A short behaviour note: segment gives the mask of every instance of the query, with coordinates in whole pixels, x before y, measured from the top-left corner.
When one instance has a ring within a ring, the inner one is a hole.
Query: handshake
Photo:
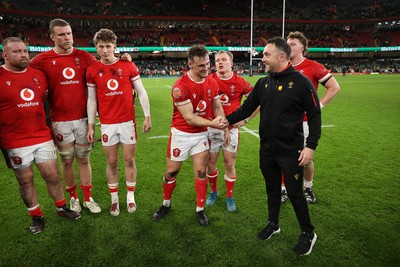
[[[221,129],[221,130],[229,126],[229,122],[225,119],[227,118],[220,116],[218,116],[212,121],[213,125],[212,127],[219,129]]]

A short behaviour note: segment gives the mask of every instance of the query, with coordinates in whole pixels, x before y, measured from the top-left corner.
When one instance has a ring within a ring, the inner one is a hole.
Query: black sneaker
[[[32,224],[29,228],[30,232],[33,234],[37,234],[41,233],[44,228],[44,220],[43,216],[36,216],[32,218]]]
[[[170,210],[170,205],[169,207],[162,205],[153,215],[153,220],[156,221],[157,221],[166,215]]]
[[[79,212],[73,211],[65,206],[61,208],[57,208],[57,215],[63,217],[74,220],[80,219],[81,215]]]
[[[309,255],[312,251],[312,249],[317,239],[317,235],[314,233],[307,233],[303,232],[300,236],[299,241],[297,245],[294,249],[295,253],[302,256],[303,255]]]
[[[312,188],[305,188],[304,191],[304,195],[306,199],[307,203],[311,204],[315,204],[316,202],[316,197],[313,192]]]
[[[258,238],[262,240],[268,240],[272,235],[277,234],[281,232],[281,230],[279,226],[272,222],[269,222],[267,226],[257,234],[257,238]]]
[[[200,211],[196,212],[197,217],[199,224],[203,226],[207,226],[209,222],[208,223],[208,218],[205,213],[203,209],[202,211]]]

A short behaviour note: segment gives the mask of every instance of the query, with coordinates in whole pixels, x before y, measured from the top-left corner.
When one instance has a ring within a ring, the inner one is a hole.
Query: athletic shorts
[[[52,127],[55,141],[57,145],[63,145],[68,144],[74,142],[78,144],[88,144],[87,136],[88,130],[88,119],[84,117],[84,119],[69,121],[52,122]]]
[[[231,139],[229,145],[226,147],[222,146],[224,145],[224,131],[209,127],[208,130],[208,137],[211,143],[209,144],[211,145],[210,152],[218,152],[222,149],[232,153],[237,153],[239,141],[239,132],[238,128],[232,128],[230,131],[230,137]]]
[[[136,128],[136,124],[132,121],[120,123],[114,124],[101,124],[101,138],[103,146],[111,146],[119,143],[128,144],[136,144],[137,140]]]
[[[174,161],[184,161],[190,156],[200,153],[204,151],[208,151],[210,148],[207,131],[199,133],[188,133],[180,131],[174,128],[171,128],[171,132],[169,140],[168,145],[167,157]]]
[[[309,128],[308,123],[307,121],[303,121],[303,125],[304,141],[304,147],[306,147],[306,142],[309,135]]]
[[[30,146],[12,149],[8,149],[7,152],[11,162],[13,169],[22,169],[30,166],[33,159],[37,163],[42,163],[46,162],[50,160],[57,160],[56,149],[53,140]]]

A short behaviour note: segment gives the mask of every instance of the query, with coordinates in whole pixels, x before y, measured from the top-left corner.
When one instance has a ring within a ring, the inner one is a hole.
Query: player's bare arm
[[[324,85],[325,88],[327,89],[323,97],[321,98],[320,103],[322,104],[321,109],[324,105],[325,106],[331,101],[332,101],[334,97],[338,94],[340,90],[340,86],[337,81],[334,77],[331,77]]]

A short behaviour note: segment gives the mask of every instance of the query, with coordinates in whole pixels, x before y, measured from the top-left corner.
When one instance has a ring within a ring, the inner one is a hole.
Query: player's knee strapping
[[[73,145],[72,147],[66,148],[59,148],[59,154],[62,160],[63,159],[73,159],[75,151],[75,149]]]
[[[92,147],[91,145],[85,146],[81,146],[75,145],[75,152],[77,157],[81,158],[85,158],[89,157],[90,153],[92,149]]]

